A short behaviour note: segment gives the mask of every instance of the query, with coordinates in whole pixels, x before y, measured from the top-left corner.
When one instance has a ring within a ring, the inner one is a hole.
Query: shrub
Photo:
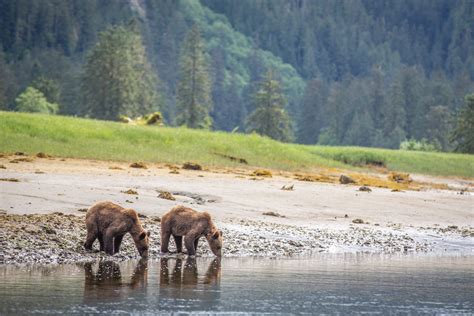
[[[435,142],[434,143],[430,143],[424,138],[423,138],[419,141],[418,141],[414,139],[406,140],[400,143],[400,149],[403,150],[414,151],[418,151],[435,152],[440,151],[440,147],[439,143]]]
[[[36,89],[32,87],[28,87],[27,89],[16,98],[16,109],[21,112],[28,112],[48,114],[55,114],[58,110],[58,104],[48,102],[43,93]]]

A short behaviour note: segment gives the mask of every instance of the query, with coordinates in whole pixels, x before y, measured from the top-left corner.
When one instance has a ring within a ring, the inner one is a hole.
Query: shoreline
[[[426,254],[431,253],[442,255],[456,253],[467,255],[474,255],[472,244],[474,230],[468,227],[454,228],[436,228],[403,230],[386,227],[352,227],[340,230],[304,227],[269,223],[258,221],[235,220],[218,224],[225,237],[223,247],[224,257],[254,257],[281,258],[320,253]],[[82,247],[86,232],[83,216],[55,212],[50,214],[39,214],[17,215],[0,214],[0,222],[4,229],[0,230],[1,243],[0,252],[0,265],[45,264],[58,264],[88,262],[100,259],[119,261],[139,258],[131,237],[127,235],[124,239],[120,253],[113,256],[98,252],[98,241],[94,245],[95,252],[86,252]],[[146,230],[151,231],[150,260],[164,257],[174,257],[178,255],[160,255],[159,218],[155,217],[140,218]],[[204,238],[202,237],[198,251],[198,257],[213,257]],[[174,244],[172,240],[169,248],[174,249]]]
[[[434,253],[458,252],[474,254],[474,197],[470,189],[461,194],[458,189],[464,187],[472,188],[473,184],[471,180],[437,177],[432,189],[393,192],[388,188],[371,187],[372,192],[359,192],[358,186],[296,180],[283,173],[274,175],[270,178],[252,176],[251,170],[186,170],[173,165],[150,164],[148,169],[131,168],[125,163],[74,159],[55,158],[26,160],[19,163],[9,163],[11,157],[3,156],[0,161],[7,168],[1,170],[0,195],[0,264],[67,263],[93,261],[103,257],[98,253],[85,253],[82,247],[85,235],[84,213],[77,210],[86,209],[96,202],[106,200],[135,209],[145,217],[141,219],[152,234],[151,259],[159,258],[159,217],[174,206],[180,204],[211,213],[217,225],[224,233],[224,256],[238,256],[288,257],[313,253],[369,252],[374,253]],[[125,238],[121,254],[106,258],[120,261],[137,258],[138,254],[131,243],[131,238]],[[202,239],[198,255],[207,256],[210,252],[206,242]],[[169,191],[176,200],[169,200],[158,197],[160,191]],[[450,190],[439,189],[439,181],[445,186],[452,186]],[[294,185],[294,190],[281,190],[284,185]],[[413,176],[427,182],[429,177]]]

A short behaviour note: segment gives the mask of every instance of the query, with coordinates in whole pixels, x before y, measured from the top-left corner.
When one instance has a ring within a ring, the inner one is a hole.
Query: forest
[[[396,1],[360,0],[315,1],[305,0],[67,0],[0,0],[0,110],[38,112],[109,120],[132,119],[158,112],[163,124],[244,133],[253,132],[283,141],[307,144],[340,145],[444,151],[474,152],[474,2],[467,0],[400,0]]]

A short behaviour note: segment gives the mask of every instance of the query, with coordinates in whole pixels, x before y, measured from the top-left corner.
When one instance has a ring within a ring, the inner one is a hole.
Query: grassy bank
[[[179,128],[138,126],[130,126],[126,124],[68,117],[6,112],[0,112],[0,152],[24,151],[28,153],[45,152],[54,156],[123,161],[137,161],[182,163],[186,161],[193,161],[208,166],[245,166],[238,162],[231,160],[228,156],[245,159],[249,166],[262,167],[294,171],[309,170],[319,167],[354,168],[354,166],[363,166],[367,163],[384,165],[391,170],[438,175],[446,175],[474,177],[474,156],[457,154],[415,152],[367,148],[345,147],[307,146],[281,143],[255,135],[232,134],[220,132],[212,132]]]

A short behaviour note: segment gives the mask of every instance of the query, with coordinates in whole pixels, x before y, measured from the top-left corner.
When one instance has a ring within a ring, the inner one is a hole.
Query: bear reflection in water
[[[130,279],[122,277],[121,269],[118,263],[111,261],[100,261],[94,274],[94,269],[97,264],[91,263],[84,264],[85,281],[84,284],[84,303],[91,303],[103,300],[118,300],[127,299],[134,296],[140,296],[145,295],[149,286],[154,287],[158,285],[154,281],[149,285],[148,278],[149,264],[153,280],[157,276],[159,268],[159,285],[160,298],[165,299],[187,298],[216,299],[220,295],[219,292],[221,272],[221,262],[218,257],[209,263],[206,273],[199,275],[196,258],[189,257],[184,261],[179,258],[160,258],[159,267],[153,267],[157,262],[149,263],[147,259],[141,259],[137,264]]]
[[[139,290],[145,291],[147,286],[148,270],[148,263],[147,259],[141,259],[136,266],[129,282],[122,280],[122,277],[120,267],[118,263],[111,261],[100,261],[98,265],[97,271],[94,275],[93,268],[93,263],[85,263],[84,266],[85,277],[84,290],[84,301],[88,301],[108,299],[113,299],[126,298],[132,291]]]
[[[161,267],[160,272],[160,300],[172,300],[168,303],[177,299],[193,299],[198,305],[200,303],[213,304],[219,301],[220,295],[221,261],[219,257],[210,262],[205,275],[198,275],[198,266],[195,258],[189,256],[183,264],[183,260],[178,258],[174,259],[170,258],[161,258],[160,263]]]
[[[218,285],[220,281],[221,264],[219,258],[215,258],[209,265],[206,273],[199,283],[198,270],[196,259],[192,257],[187,257],[183,268],[183,260],[179,258],[175,259],[167,258],[161,258],[160,261],[161,268],[160,269],[160,283],[161,287],[171,286],[169,287],[178,286],[182,286],[202,284]],[[169,261],[175,261],[174,267],[170,275],[169,266]]]

